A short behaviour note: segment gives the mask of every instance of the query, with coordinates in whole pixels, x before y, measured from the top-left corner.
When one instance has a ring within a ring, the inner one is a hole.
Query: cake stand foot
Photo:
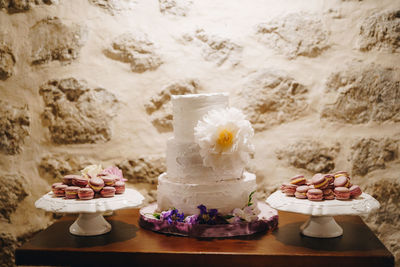
[[[336,222],[332,216],[311,216],[300,228],[302,234],[306,236],[312,237],[323,238],[331,238],[340,236],[343,234],[343,230]]]
[[[111,225],[104,219],[102,211],[98,213],[80,213],[76,221],[71,225],[69,229],[71,234],[81,236],[92,236],[99,235],[107,233],[111,230]]]

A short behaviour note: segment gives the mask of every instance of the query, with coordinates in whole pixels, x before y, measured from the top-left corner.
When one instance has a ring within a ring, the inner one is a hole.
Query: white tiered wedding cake
[[[224,93],[216,93],[212,94],[200,94],[172,96],[174,137],[167,141],[167,172],[159,176],[158,183],[158,191],[157,202],[159,211],[168,210],[174,208],[187,215],[199,213],[198,205],[204,205],[208,208],[217,209],[219,213],[224,214],[232,213],[232,209],[246,207],[250,195],[256,188],[256,179],[255,175],[244,170],[252,148],[251,141],[253,130],[250,124],[239,110],[229,107],[228,94]]]

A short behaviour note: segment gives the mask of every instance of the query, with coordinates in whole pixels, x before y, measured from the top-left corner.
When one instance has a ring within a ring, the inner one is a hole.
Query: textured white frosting
[[[197,124],[200,119],[209,111],[213,109],[222,108],[228,107],[229,103],[229,97],[228,93],[214,93],[210,94],[193,94],[172,96],[173,112],[173,123],[174,133],[175,139],[184,142],[194,142],[194,128]]]
[[[159,210],[167,210],[174,207],[187,215],[198,214],[199,212],[198,205],[202,204],[209,208],[216,208],[220,213],[225,214],[229,213],[235,208],[243,208],[247,203],[249,194],[256,189],[256,177],[253,173],[244,172],[242,178],[224,181],[214,182],[207,184],[194,184],[175,182],[169,180],[166,173],[161,174],[158,179],[158,191],[157,202]]]
[[[167,151],[166,155],[168,180],[172,181],[185,183],[208,184],[215,181],[234,179],[242,177],[244,166],[237,166],[227,171],[217,173],[210,167],[206,167],[203,165],[203,161],[199,153],[199,146],[193,142],[182,142],[172,138],[167,141]]]

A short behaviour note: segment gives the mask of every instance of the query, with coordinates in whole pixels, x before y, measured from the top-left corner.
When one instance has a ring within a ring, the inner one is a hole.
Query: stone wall
[[[382,207],[377,213],[366,216],[365,220],[400,262],[400,208],[399,150],[400,128],[400,7],[398,0],[366,1],[315,0],[311,1],[276,1],[266,0],[242,1],[204,0],[200,1],[180,0],[0,0],[0,245],[0,266],[13,266],[13,250],[33,233],[53,223],[52,215],[36,209],[33,202],[50,189],[49,185],[67,173],[75,172],[90,163],[114,164],[122,168],[131,186],[141,190],[149,201],[155,200],[157,175],[165,170],[164,158],[167,138],[171,136],[171,95],[176,94],[229,91],[231,96],[231,105],[242,108],[256,129],[256,152],[249,168],[257,173],[260,197],[264,197],[275,190],[282,181],[300,172],[310,177],[313,173],[340,170],[350,170],[352,179],[381,202]]]

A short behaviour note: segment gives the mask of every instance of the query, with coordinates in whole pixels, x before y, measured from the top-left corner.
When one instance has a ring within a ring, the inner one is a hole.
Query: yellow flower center
[[[224,130],[220,131],[219,136],[217,140],[218,145],[219,145],[223,148],[228,148],[232,145],[233,141],[233,133],[230,131],[226,129],[222,129]]]

